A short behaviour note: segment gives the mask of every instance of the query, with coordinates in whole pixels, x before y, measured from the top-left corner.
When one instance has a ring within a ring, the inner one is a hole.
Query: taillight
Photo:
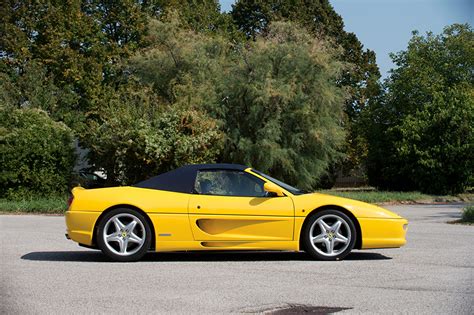
[[[75,196],[71,195],[68,200],[67,203],[68,209],[70,207],[74,199],[74,197]]]

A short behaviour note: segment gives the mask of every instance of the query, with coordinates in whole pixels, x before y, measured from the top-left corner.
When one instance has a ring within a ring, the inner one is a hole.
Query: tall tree
[[[338,83],[348,89],[350,97],[346,101],[345,111],[347,115],[346,129],[348,130],[347,147],[349,166],[354,166],[361,163],[361,156],[365,155],[365,146],[362,139],[358,136],[359,131],[357,123],[361,112],[367,105],[369,101],[379,94],[380,90],[378,82],[380,75],[374,52],[370,50],[365,50],[355,34],[344,31],[344,24],[341,16],[337,14],[328,0],[238,0],[234,6],[231,13],[238,28],[250,38],[254,38],[259,34],[265,34],[273,21],[284,20],[293,21],[306,28],[316,37],[332,38],[334,45],[342,47],[343,52],[339,57],[341,61],[352,63],[352,67],[346,69],[338,80]]]
[[[114,1],[94,0],[83,0],[81,3],[82,11],[89,16],[93,17],[94,21],[99,24],[100,28],[109,42],[109,46],[117,46],[123,48],[120,54],[127,55],[132,52],[142,44],[142,40],[146,33],[146,27],[148,20],[148,16],[145,8],[140,1],[134,0],[118,0]]]
[[[324,41],[315,39],[305,31],[290,23],[275,23],[266,34],[257,36],[256,41],[248,44],[235,44],[220,36],[210,36],[181,30],[169,23],[158,22],[157,29],[149,34],[155,38],[155,44],[132,58],[131,69],[143,82],[151,84],[160,97],[178,108],[202,109],[218,122],[217,126],[224,135],[224,144],[219,161],[244,163],[277,176],[303,188],[312,189],[329,164],[340,155],[340,145],[344,135],[341,124],[344,96],[344,90],[335,84],[344,65],[337,61],[337,52]]]
[[[0,41],[0,52],[3,57],[0,61],[0,71],[11,79],[21,82],[23,75],[34,67],[46,71],[45,75],[60,89],[76,95],[75,101],[71,102],[69,97],[61,103],[62,112],[87,112],[96,103],[102,84],[108,80],[113,73],[113,68],[121,56],[126,56],[140,45],[141,39],[145,34],[146,16],[136,1],[82,1],[78,0],[56,1],[11,1],[6,2],[0,9],[0,31],[2,35]],[[45,109],[51,110],[51,106],[45,105]],[[59,116],[53,111],[53,117]],[[66,119],[60,115],[59,119]]]
[[[314,39],[307,32],[290,23],[274,22],[264,36],[258,36],[255,42],[244,49],[236,50],[236,64],[223,80],[222,92],[225,97],[225,130],[227,137],[224,152],[224,159],[248,164],[281,178],[304,189],[314,189],[329,165],[340,158],[344,132],[341,125],[345,92],[335,84],[345,66],[337,60],[338,55],[325,41]]]
[[[178,15],[183,26],[198,32],[216,33],[219,29],[225,31],[230,25],[229,20],[225,14],[221,14],[220,9],[220,5],[218,0],[152,0],[150,1],[143,1],[143,7],[153,16],[158,19],[163,20],[170,19],[169,15]]]
[[[456,24],[445,28],[443,33],[439,35],[428,33],[425,37],[414,32],[406,50],[391,56],[397,67],[391,71],[391,75],[385,82],[386,92],[381,99],[370,107],[366,122],[369,147],[369,179],[372,184],[383,189],[408,190],[418,190],[437,194],[462,192],[467,185],[472,185],[474,169],[474,77],[472,69],[474,68],[474,33],[469,25]]]

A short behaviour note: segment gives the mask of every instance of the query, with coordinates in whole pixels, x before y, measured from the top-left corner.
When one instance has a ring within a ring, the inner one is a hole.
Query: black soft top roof
[[[196,175],[199,170],[229,170],[242,171],[248,168],[247,166],[236,164],[191,164],[179,168],[153,177],[133,185],[135,187],[153,189],[186,193],[191,193],[193,192]]]

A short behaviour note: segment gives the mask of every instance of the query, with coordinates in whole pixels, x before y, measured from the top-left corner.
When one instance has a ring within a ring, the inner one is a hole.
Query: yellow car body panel
[[[406,241],[405,237],[406,233],[406,226],[408,221],[404,219],[391,219],[369,218],[359,218],[358,220],[360,225],[363,237],[362,238],[362,249],[379,248],[396,248],[405,245]]]
[[[294,209],[292,199],[288,197],[265,198],[245,197],[202,195],[191,195],[189,201],[189,217],[195,240],[204,241],[293,241]]]
[[[294,195],[283,189],[285,197],[238,197],[194,194],[125,186],[121,187],[93,189],[88,190],[78,187],[73,189],[74,199],[65,216],[68,236],[74,241],[87,246],[95,246],[94,234],[101,215],[107,210],[119,207],[129,207],[139,209],[150,219],[155,238],[154,251],[211,250],[300,250],[300,236],[306,217],[322,209],[339,209],[349,214],[355,219],[361,233],[360,249],[400,247],[405,244],[407,220],[392,212],[377,206],[349,199],[316,193],[310,194]],[[247,169],[245,171],[268,182],[264,177]]]
[[[100,216],[100,212],[94,211],[95,212],[85,211],[70,211],[72,210],[66,212],[65,216],[67,228],[67,233],[70,238],[75,241],[81,244],[88,245],[92,245],[92,241],[93,237],[94,227],[98,217]]]
[[[369,204],[363,202],[345,198],[317,193],[312,194],[306,194],[295,196],[293,198],[295,205],[295,216],[301,216],[306,217],[313,209],[317,209],[324,206],[334,206],[343,208],[349,211],[357,218],[376,218],[399,219],[402,217],[390,211],[375,205]]]

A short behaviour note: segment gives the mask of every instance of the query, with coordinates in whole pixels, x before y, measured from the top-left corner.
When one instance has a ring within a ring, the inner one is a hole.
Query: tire
[[[331,261],[340,260],[347,256],[354,247],[357,236],[354,223],[347,215],[340,211],[336,210],[323,210],[311,216],[304,228],[301,235],[303,242],[304,250],[314,258],[320,260]]]
[[[111,211],[104,216],[99,223],[96,237],[98,246],[102,251],[106,255],[113,260],[124,262],[136,261],[142,258],[150,248],[152,237],[151,227],[146,219],[142,214],[135,210],[124,208],[119,208]]]

